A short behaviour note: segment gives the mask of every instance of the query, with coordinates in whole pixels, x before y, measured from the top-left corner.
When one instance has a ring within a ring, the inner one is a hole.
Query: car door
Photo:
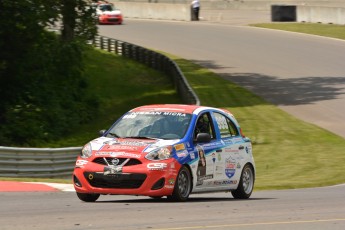
[[[242,162],[244,158],[243,156],[244,146],[243,139],[240,134],[239,130],[235,124],[235,122],[228,116],[219,112],[213,112],[213,117],[215,121],[215,130],[218,134],[223,146],[221,150],[222,151],[218,150],[215,165],[215,174],[213,184],[220,189],[227,189],[236,188],[239,182],[242,166],[243,168]]]
[[[208,133],[212,139],[208,142],[194,142],[194,153],[196,157],[197,161],[196,168],[196,178],[194,178],[196,181],[195,191],[207,191],[213,187],[214,171],[214,166],[216,154],[217,149],[222,147],[222,143],[220,141],[217,137],[214,127],[214,122],[210,113],[211,112],[204,112],[198,116],[193,135],[194,141],[199,133]]]

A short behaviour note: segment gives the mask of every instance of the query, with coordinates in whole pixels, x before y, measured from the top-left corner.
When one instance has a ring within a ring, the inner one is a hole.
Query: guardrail
[[[78,155],[82,147],[58,148],[22,148],[6,147],[0,146],[0,177],[17,177],[22,178],[26,177],[33,178],[71,178],[77,155]]]
[[[174,84],[175,88],[185,104],[193,104],[200,105],[200,101],[198,97],[192,89],[186,79],[182,72],[176,63],[166,56],[164,55],[134,44],[111,38],[101,36],[97,36],[93,42],[94,46],[101,49],[134,60],[147,66],[162,72],[171,78]]]
[[[0,177],[37,178],[71,178],[77,156],[83,147],[57,148],[24,148],[6,147],[0,146]],[[197,96],[189,85],[183,74],[175,62],[164,55],[145,48],[122,41],[101,36],[97,36],[93,43],[95,47],[111,52],[136,61],[162,72],[171,78],[179,95],[183,98],[185,104],[201,104]]]

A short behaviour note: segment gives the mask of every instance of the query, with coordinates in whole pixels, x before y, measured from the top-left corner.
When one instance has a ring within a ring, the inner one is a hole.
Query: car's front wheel
[[[168,196],[168,199],[174,201],[179,201],[179,202],[187,200],[191,191],[192,185],[192,179],[191,174],[189,170],[186,166],[182,166],[179,172],[176,180],[175,185],[173,192],[171,196]]]
[[[76,192],[77,195],[79,199],[85,202],[95,202],[100,196],[100,194],[96,194],[80,193]]]
[[[239,184],[237,189],[231,192],[234,198],[237,199],[247,199],[251,196],[254,186],[254,182],[255,178],[254,177],[254,173],[253,169],[251,165],[247,164],[248,165],[245,165],[242,171],[242,172]]]

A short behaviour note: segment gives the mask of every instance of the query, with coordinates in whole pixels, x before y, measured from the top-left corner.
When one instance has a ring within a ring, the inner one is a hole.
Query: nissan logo
[[[117,158],[113,158],[111,161],[112,164],[116,166],[117,165],[119,164],[120,160]]]

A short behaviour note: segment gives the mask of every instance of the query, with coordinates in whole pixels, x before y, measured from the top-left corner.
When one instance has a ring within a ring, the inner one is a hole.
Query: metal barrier
[[[26,177],[33,178],[71,178],[77,156],[81,150],[81,147],[59,148],[22,148],[6,147],[0,146],[0,177],[17,177],[22,178]]]
[[[0,177],[37,178],[71,178],[77,156],[83,147],[57,148],[22,148],[6,147],[0,146]],[[162,72],[171,78],[179,95],[181,96],[186,104],[201,104],[197,96],[189,85],[183,74],[175,62],[162,54],[146,49],[142,47],[118,40],[99,36],[93,42],[95,47],[111,52],[136,61]]]

